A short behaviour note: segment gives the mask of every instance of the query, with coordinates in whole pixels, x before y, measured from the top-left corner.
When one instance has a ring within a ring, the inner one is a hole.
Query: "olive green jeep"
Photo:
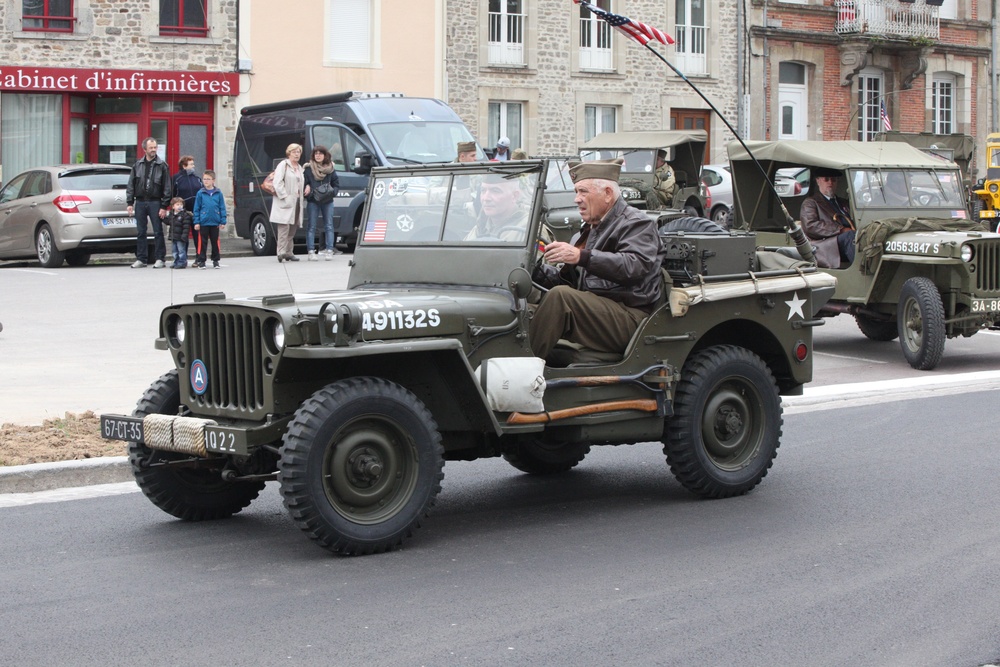
[[[582,461],[592,446],[661,441],[671,471],[684,487],[704,498],[722,498],[746,493],[763,479],[776,455],[782,428],[781,394],[798,394],[812,376],[812,328],[823,321],[814,316],[833,290],[834,280],[813,266],[758,251],[752,234],[668,232],[663,236],[665,293],[661,303],[639,327],[623,354],[607,355],[563,344],[547,363],[532,356],[527,329],[532,305],[540,292],[529,276],[539,260],[547,160],[382,168],[374,169],[347,289],[239,298],[211,292],[162,310],[156,346],[171,355],[173,368],[150,385],[132,415],[102,415],[103,436],[128,441],[129,458],[141,491],[162,510],[185,520],[217,519],[235,514],[256,498],[268,480],[278,481],[285,506],[298,526],[320,545],[336,553],[361,554],[393,549],[417,528],[440,492],[446,461],[500,456],[522,472],[539,475],[566,472]],[[474,235],[475,203],[468,184],[496,177],[518,184],[524,223]]]
[[[836,293],[818,314],[824,317],[852,314],[864,335],[875,341],[891,341],[898,337],[906,360],[915,369],[932,370],[941,360],[946,338],[971,335],[1000,321],[1000,235],[989,232],[977,221],[968,219],[960,169],[955,163],[903,143],[839,141],[746,142],[769,176],[784,168],[832,169],[841,172],[837,195],[850,201],[850,215],[857,227],[856,260],[847,267],[821,269],[837,278]],[[791,241],[779,203],[745,150],[736,142],[729,149],[738,219],[765,245],[789,245]],[[810,187],[782,200],[792,218],[798,219],[802,204],[811,193],[815,182],[809,178]]]

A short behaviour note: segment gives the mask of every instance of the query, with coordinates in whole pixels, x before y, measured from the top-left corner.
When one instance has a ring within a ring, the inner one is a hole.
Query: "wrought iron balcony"
[[[835,6],[837,10],[836,29],[837,34],[858,34],[870,37],[881,37],[891,39],[917,39],[921,38],[937,40],[940,36],[939,1],[931,0],[911,0],[907,2],[900,0],[836,0]]]

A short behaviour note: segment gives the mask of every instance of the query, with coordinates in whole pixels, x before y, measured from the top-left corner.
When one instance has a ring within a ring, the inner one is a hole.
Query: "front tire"
[[[251,248],[255,256],[263,256],[274,255],[276,252],[276,234],[270,221],[261,215],[255,215],[252,219],[250,226],[250,232]]]
[[[534,475],[543,475],[563,473],[571,469],[581,462],[590,450],[590,446],[585,444],[571,443],[549,443],[536,438],[529,439],[525,438],[517,442],[509,451],[505,451],[502,455],[503,459],[515,468],[523,472]]]
[[[883,342],[895,340],[899,334],[896,321],[879,320],[859,313],[854,316],[859,329],[866,337],[872,340]]]
[[[946,327],[944,321],[944,310],[941,296],[934,283],[929,278],[915,277],[907,280],[902,287],[898,306],[897,323],[901,347],[905,358],[915,370],[933,370],[942,358],[946,337]]]
[[[668,421],[664,450],[670,469],[679,482],[690,491],[704,498],[723,498],[745,494],[758,484],[771,466],[780,443],[782,420],[782,409],[777,385],[768,367],[758,356],[746,349],[730,345],[719,345],[696,352],[685,363],[674,401],[674,415]]]
[[[42,267],[47,268],[57,268],[61,266],[67,254],[62,252],[57,248],[51,228],[47,223],[43,223],[36,232],[35,239],[35,243],[36,255]]]
[[[128,455],[138,485],[145,495],[160,509],[180,519],[194,521],[228,518],[249,505],[265,486],[265,482],[224,482],[219,468],[144,467],[145,462],[158,463],[191,458],[186,454],[152,450],[141,443],[129,442]],[[153,383],[138,402],[133,416],[143,417],[149,414],[178,414],[180,399],[178,372],[172,369]]]
[[[376,553],[393,549],[417,529],[440,491],[444,463],[440,432],[430,412],[413,393],[399,385],[379,378],[361,377],[339,381],[322,388],[300,406],[286,432],[282,446],[279,477],[284,504],[295,522],[311,539],[334,553],[353,555]]]

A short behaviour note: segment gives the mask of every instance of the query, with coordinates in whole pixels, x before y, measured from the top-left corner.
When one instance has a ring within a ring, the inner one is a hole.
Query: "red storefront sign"
[[[234,96],[239,94],[239,74],[195,71],[115,70],[95,68],[60,68],[13,66],[0,66],[0,92],[25,91],[39,92],[43,91],[93,93],[162,94]]]

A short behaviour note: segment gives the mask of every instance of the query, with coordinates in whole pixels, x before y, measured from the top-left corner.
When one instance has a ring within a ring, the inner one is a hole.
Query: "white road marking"
[[[140,490],[135,482],[122,482],[124,483],[103,484],[79,487],[74,487],[27,493],[0,494],[0,508],[18,507],[42,503],[50,503],[134,493]]]
[[[813,353],[817,356],[826,356],[836,358],[860,361],[871,363],[883,364],[890,363],[887,361],[878,360],[864,357],[860,357],[848,355],[837,354],[826,352],[817,352],[819,351]]]

